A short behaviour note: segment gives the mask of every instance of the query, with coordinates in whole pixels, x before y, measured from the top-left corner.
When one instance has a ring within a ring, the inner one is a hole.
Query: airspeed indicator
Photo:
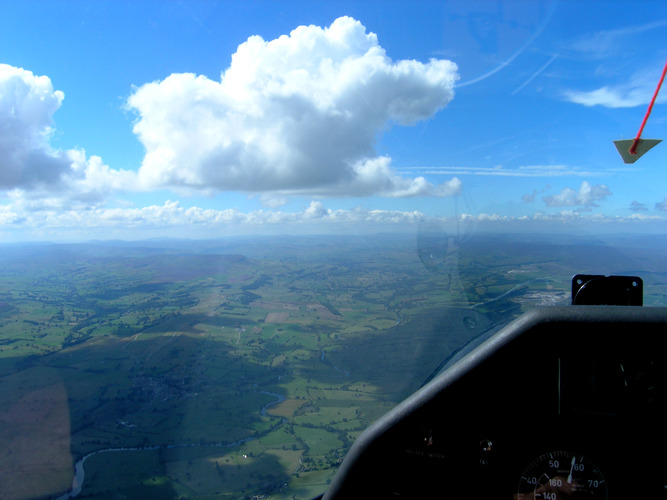
[[[519,482],[518,494],[514,498],[518,500],[530,500],[537,499],[544,500],[577,499],[603,500],[607,499],[607,487],[605,479],[596,465],[588,459],[581,455],[565,451],[555,451],[540,456],[529,464],[524,470]]]

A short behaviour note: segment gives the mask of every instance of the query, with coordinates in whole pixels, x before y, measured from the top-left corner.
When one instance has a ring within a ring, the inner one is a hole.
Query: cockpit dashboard
[[[323,499],[359,498],[528,499],[554,500],[563,498],[608,499],[667,498],[667,455],[662,448],[666,437],[666,361],[667,309],[626,306],[571,306],[534,309],[498,332],[372,425],[352,447]]]

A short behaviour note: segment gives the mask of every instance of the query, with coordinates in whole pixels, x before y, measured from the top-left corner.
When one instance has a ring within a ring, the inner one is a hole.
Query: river
[[[75,472],[71,489],[59,497],[55,497],[55,500],[65,500],[76,497],[80,494],[83,487],[85,476],[84,464],[87,459],[95,455],[103,453],[108,453],[134,451],[146,451],[164,449],[189,448],[192,447],[223,447],[228,448],[238,446],[247,442],[261,438],[274,430],[283,424],[286,420],[281,418],[281,421],[267,430],[256,435],[241,439],[234,442],[220,443],[215,442],[202,444],[200,443],[187,443],[149,446],[141,447],[128,447],[108,448],[95,451],[88,454],[75,463]],[[264,405],[260,410],[261,416],[267,416],[267,409],[284,401],[286,398],[280,394],[267,391],[259,391],[260,393],[274,397],[276,399]]]

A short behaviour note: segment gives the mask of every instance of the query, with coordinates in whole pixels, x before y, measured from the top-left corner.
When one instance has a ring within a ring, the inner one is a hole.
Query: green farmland
[[[323,492],[351,443],[368,425],[411,393],[457,348],[499,322],[505,322],[532,307],[567,302],[573,266],[594,266],[596,252],[588,253],[589,262],[571,263],[565,245],[531,245],[506,239],[478,239],[457,250],[440,238],[376,236],[348,238],[341,237],[245,239],[198,242],[184,241],[5,246],[0,259],[0,475],[4,498],[23,499],[28,495],[57,496],[71,489],[75,464],[84,458],[85,481],[76,498],[311,498]],[[618,258],[618,268],[655,265],[647,253],[639,263]]]

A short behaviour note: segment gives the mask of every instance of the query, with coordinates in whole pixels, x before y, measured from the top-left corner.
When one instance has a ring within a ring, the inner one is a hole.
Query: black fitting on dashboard
[[[620,305],[643,306],[643,282],[641,278],[633,276],[615,276],[593,275],[577,274],[572,279],[572,305]]]

